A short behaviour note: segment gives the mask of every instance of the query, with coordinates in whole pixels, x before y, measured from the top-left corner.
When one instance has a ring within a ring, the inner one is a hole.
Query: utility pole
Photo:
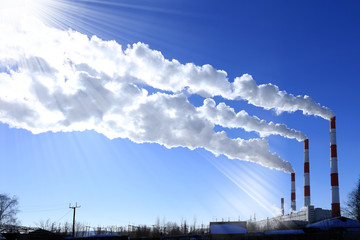
[[[70,203],[69,205],[70,206],[68,207],[73,209],[73,237],[75,237],[75,216],[76,208],[80,208],[82,206],[78,206],[76,202],[75,206],[72,207]]]

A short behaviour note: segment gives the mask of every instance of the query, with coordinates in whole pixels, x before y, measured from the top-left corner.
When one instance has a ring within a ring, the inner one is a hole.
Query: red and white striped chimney
[[[310,201],[310,182],[309,163],[309,141],[310,140],[306,139],[304,141],[304,205],[305,207],[310,206],[311,202]]]
[[[293,173],[295,172],[291,173],[291,209],[292,211],[296,211],[296,201],[295,186],[295,173]]]
[[[282,216],[284,216],[284,198],[281,198],[281,206]]]
[[[341,216],[340,209],[339,185],[338,176],[338,169],[337,152],[336,137],[335,116],[330,119],[330,149],[331,157],[330,161],[331,169],[331,201],[332,217],[336,217]]]

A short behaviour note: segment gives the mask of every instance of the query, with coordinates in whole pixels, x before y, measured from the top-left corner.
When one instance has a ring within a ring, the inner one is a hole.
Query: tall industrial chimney
[[[310,140],[306,139],[304,141],[304,206],[306,207],[310,206],[311,203],[310,198],[310,182],[309,163],[309,141]]]
[[[291,207],[292,211],[296,211],[296,201],[295,186],[295,173],[293,173],[295,172],[291,173]]]
[[[281,198],[281,206],[282,216],[284,216],[284,198]]]
[[[341,216],[340,207],[339,189],[338,172],[337,150],[336,139],[336,137],[335,116],[330,119],[330,149],[331,157],[330,161],[331,171],[331,201],[332,217],[336,217]]]

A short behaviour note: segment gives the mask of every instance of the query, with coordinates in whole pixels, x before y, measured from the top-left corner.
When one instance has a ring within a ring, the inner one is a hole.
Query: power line
[[[70,209],[68,212],[56,221],[57,222],[58,222],[66,216],[72,211]]]
[[[36,209],[32,210],[21,210],[21,213],[30,213],[45,212],[50,212],[62,210],[65,208],[53,208],[51,209],[42,209],[34,210]]]
[[[46,211],[59,210],[64,208],[67,204],[50,204],[46,205],[20,205],[21,210],[22,208],[21,212],[29,212]]]

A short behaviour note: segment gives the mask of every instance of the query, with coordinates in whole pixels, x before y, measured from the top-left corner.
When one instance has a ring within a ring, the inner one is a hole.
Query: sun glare
[[[59,11],[57,11],[63,0],[0,0],[0,19],[1,23],[10,24],[16,24],[20,23],[24,21],[28,21],[29,19],[34,18],[39,20],[45,24],[51,26],[52,21],[51,19],[59,16]]]

